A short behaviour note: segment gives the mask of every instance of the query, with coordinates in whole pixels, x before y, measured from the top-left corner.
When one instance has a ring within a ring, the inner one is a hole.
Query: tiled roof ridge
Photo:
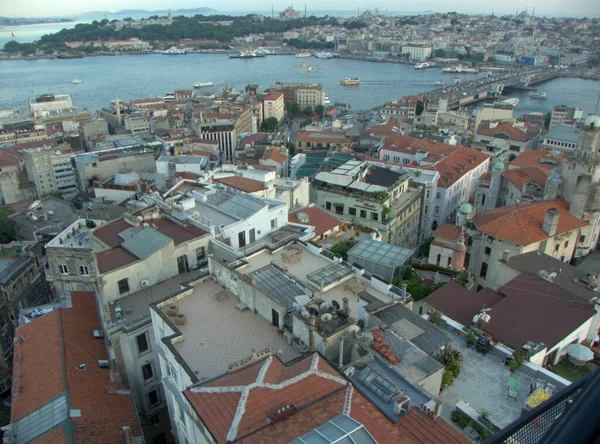
[[[194,393],[214,393],[241,392],[241,394],[231,426],[227,434],[227,442],[233,442],[236,438],[238,433],[238,429],[246,410],[246,404],[251,391],[256,388],[265,388],[275,390],[285,388],[311,376],[314,375],[337,382],[343,385],[348,383],[343,379],[332,375],[319,369],[319,355],[315,353],[312,358],[311,366],[308,370],[292,378],[276,384],[266,383],[264,381],[265,376],[273,360],[272,355],[267,358],[261,368],[255,382],[245,386],[211,387],[202,387],[191,388],[190,391]]]
[[[65,342],[63,324],[62,320],[63,309],[59,309],[57,318],[58,318],[59,337],[57,338],[58,342],[59,340],[61,357],[62,372],[64,392],[68,394],[69,388],[67,375],[66,362]],[[68,402],[70,406],[70,399]]]

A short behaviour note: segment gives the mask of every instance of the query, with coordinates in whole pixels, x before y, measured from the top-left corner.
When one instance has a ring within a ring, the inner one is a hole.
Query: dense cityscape
[[[508,15],[468,15],[455,12],[402,15],[376,8],[358,9],[355,14],[321,16],[291,6],[268,14],[224,15],[208,8],[155,12],[129,10],[65,27],[78,18],[0,18],[11,34],[0,52],[0,65],[11,71],[0,106],[0,399],[0,423],[4,443],[430,443],[588,443],[599,437],[600,299],[598,295],[600,206],[600,18],[542,17],[527,9]],[[34,38],[19,38],[34,24],[59,25]],[[101,65],[120,65],[112,77],[99,72]],[[158,86],[149,74],[168,70]],[[386,83],[375,77],[373,66],[391,79]],[[36,84],[18,82],[34,72]],[[183,72],[194,69],[194,82]]]

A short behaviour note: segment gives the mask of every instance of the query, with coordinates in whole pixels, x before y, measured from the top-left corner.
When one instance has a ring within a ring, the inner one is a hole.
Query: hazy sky
[[[600,16],[600,0],[541,0],[528,2],[527,0],[503,0],[502,2],[442,0],[405,1],[389,0],[379,0],[370,4],[364,1],[348,0],[311,0],[295,4],[295,9],[303,11],[305,3],[309,11],[356,10],[359,6],[362,12],[367,5],[372,9],[379,7],[380,12],[391,11],[405,11],[416,12],[430,10],[437,12],[455,11],[469,13],[489,13],[493,11],[497,14],[511,13],[528,7],[530,12],[534,4],[536,8],[536,15],[594,17]],[[60,0],[56,1],[44,0],[0,0],[0,16],[18,17],[33,16],[59,16],[99,10],[115,12],[124,9],[160,10],[165,9],[192,8],[204,6],[223,11],[269,11],[273,5],[276,11],[285,9],[289,3],[274,3],[268,0],[247,1],[227,0],[199,2],[188,0],[171,1],[149,0]]]

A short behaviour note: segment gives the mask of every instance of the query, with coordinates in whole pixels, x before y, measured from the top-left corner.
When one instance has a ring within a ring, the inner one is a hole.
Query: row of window
[[[325,208],[330,211],[334,208],[334,213],[340,215],[344,215],[344,204],[333,204],[330,202],[326,202]],[[369,218],[369,212],[370,214],[370,219],[374,221],[379,221],[379,216],[377,212],[370,212],[366,210],[361,209],[359,213],[361,218],[365,219]],[[357,216],[357,209],[354,207],[348,207],[348,215]]]
[[[88,266],[83,265],[79,265],[79,275],[83,277],[88,277],[89,275],[89,270]],[[67,265],[65,264],[60,264],[58,265],[59,269],[59,273],[62,275],[69,275],[69,270]]]

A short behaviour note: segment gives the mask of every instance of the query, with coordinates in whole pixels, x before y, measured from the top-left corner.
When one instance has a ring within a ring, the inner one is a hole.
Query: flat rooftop
[[[194,286],[192,295],[179,299],[177,303],[180,313],[185,313],[187,320],[186,325],[176,325],[185,339],[172,345],[200,380],[217,376],[227,371],[229,365],[246,358],[252,354],[252,350],[258,352],[268,348],[274,353],[281,351],[280,357],[285,362],[298,357],[297,353],[283,338],[278,332],[276,327],[249,310],[241,311],[237,308],[238,298],[231,294],[227,297],[221,297],[217,299],[216,295],[224,291],[220,284],[211,280],[207,280]],[[165,315],[168,304],[164,304]]]
[[[265,249],[245,259],[248,263],[236,269],[241,274],[248,275],[269,265],[273,264],[313,292],[314,296],[328,303],[335,301],[341,304],[344,297],[349,298],[349,306],[351,313],[357,315],[360,309],[359,294],[365,292],[386,304],[392,302],[392,298],[376,290],[367,283],[356,279],[351,268],[342,263],[334,263],[321,255],[313,254],[301,245],[295,244],[271,253]],[[325,279],[323,283],[325,289],[324,294],[320,295],[321,278]]]

